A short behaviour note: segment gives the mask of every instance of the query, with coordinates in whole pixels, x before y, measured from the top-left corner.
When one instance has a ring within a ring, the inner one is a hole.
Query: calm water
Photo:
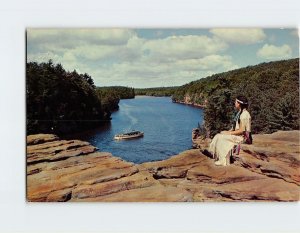
[[[80,139],[87,141],[98,148],[102,151],[110,152],[114,155],[135,163],[141,163],[149,161],[153,161],[162,160],[191,148],[191,133],[193,128],[197,127],[198,122],[203,122],[203,111],[199,108],[173,103],[169,97],[136,97],[135,99],[121,100],[119,104],[120,109],[112,114],[112,119],[110,124],[104,127],[93,130],[80,135]],[[113,139],[115,134],[131,131],[132,130],[138,130],[144,132],[144,138],[117,141]]]

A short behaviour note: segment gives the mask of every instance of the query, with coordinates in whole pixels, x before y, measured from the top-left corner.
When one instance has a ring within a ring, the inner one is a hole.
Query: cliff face
[[[214,161],[202,153],[208,143],[204,141],[198,140],[199,149],[189,150],[163,161],[145,163],[138,165],[127,162],[108,153],[99,151],[88,143],[77,140],[60,140],[54,135],[31,135],[27,137],[27,201],[123,201],[127,202],[134,201],[142,202],[149,201],[153,202],[196,201],[299,201],[299,187],[300,183],[299,164],[299,141],[300,131],[293,131],[285,132],[281,131],[270,135],[254,135],[254,145],[242,145],[240,155],[233,158],[233,163],[226,167],[218,167],[214,165]]]
[[[207,104],[207,100],[202,97],[201,95],[201,99],[204,99],[203,103],[202,104],[196,103],[192,100],[194,99],[198,99],[199,97],[197,96],[192,98],[189,94],[185,94],[185,95],[182,101],[178,100],[173,100],[174,103],[177,103],[184,104],[197,107],[201,108],[205,108]]]
[[[191,96],[189,94],[185,94],[183,98],[183,100],[178,99],[174,98],[172,99],[174,103],[184,104],[194,106],[194,107],[205,108],[207,104],[207,101],[203,94],[203,93],[199,94],[195,94]],[[201,103],[196,103],[194,100],[194,99],[201,100]]]

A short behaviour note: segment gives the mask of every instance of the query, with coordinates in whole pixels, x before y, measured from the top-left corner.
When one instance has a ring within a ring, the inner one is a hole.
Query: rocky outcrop
[[[293,183],[300,185],[300,150],[299,146],[300,135],[299,131],[279,131],[275,133],[271,134],[252,135],[254,143],[252,145],[242,144],[240,154],[233,157],[234,165],[245,168],[256,173],[262,174],[267,176],[285,180],[286,182]],[[202,140],[198,138],[193,139],[194,147],[199,148],[204,154],[209,144],[209,140]]]
[[[200,108],[205,108],[207,104],[207,100],[204,98],[203,94],[198,95],[194,96],[193,97],[193,98],[190,95],[186,94],[185,95],[183,98],[183,100],[173,100],[174,103],[176,103],[188,105]],[[197,101],[204,99],[203,103],[202,104],[196,103],[195,103],[193,99],[197,99],[199,100]]]
[[[27,136],[27,145],[31,145],[38,144],[46,142],[50,142],[53,141],[58,140],[58,137],[56,135],[50,134],[37,134],[35,135],[31,135]]]
[[[28,201],[40,202],[49,201],[149,201],[191,201],[192,197],[191,193],[181,188],[171,187],[166,187],[157,180],[153,178],[152,174],[146,171],[140,171],[137,165],[124,161],[105,152],[96,152],[97,149],[88,143],[76,140],[58,140],[58,138],[53,136],[56,140],[46,141],[49,136],[45,134],[45,140],[43,135],[35,136],[35,139],[39,138],[38,143],[27,145],[27,197]],[[34,137],[30,136],[28,139]]]
[[[174,100],[173,103],[183,104],[193,106],[193,107],[204,108],[207,106],[205,105],[203,105],[192,102],[186,101],[178,101]]]
[[[299,199],[299,186],[293,183],[286,182],[281,179],[271,177],[254,172],[234,164],[226,167],[219,167],[214,165],[214,161],[206,156],[200,155],[198,150],[191,150],[164,161],[151,163],[147,163],[142,165],[153,173],[159,180],[163,184],[167,186],[171,186],[185,189],[192,193],[194,201],[251,201],[255,200],[282,201],[295,201]]]
[[[168,202],[181,201],[299,201],[299,135],[299,131],[293,131],[285,132],[281,131],[270,135],[254,135],[254,145],[242,145],[240,154],[234,157],[232,165],[225,167],[214,166],[214,161],[203,153],[209,142],[201,140],[196,141],[199,149],[192,149],[162,161],[144,163],[139,165],[127,162],[108,153],[99,151],[89,143],[76,140],[60,140],[54,135],[32,135],[27,137],[27,201],[75,201],[79,202],[94,201],[154,202],[159,201]]]

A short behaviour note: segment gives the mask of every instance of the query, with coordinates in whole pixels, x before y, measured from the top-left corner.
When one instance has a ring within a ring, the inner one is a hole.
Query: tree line
[[[133,98],[137,95],[162,96],[172,96],[173,101],[184,101],[186,96],[191,102],[205,106],[204,117],[204,127],[211,137],[220,131],[229,127],[234,115],[234,101],[237,95],[245,95],[249,100],[249,110],[252,117],[252,132],[257,133],[269,133],[279,130],[299,129],[299,58],[260,64],[213,75],[178,87],[164,87],[139,89],[118,86],[106,87],[96,87],[91,76],[87,74],[78,74],[75,70],[71,72],[67,71],[59,64],[55,64],[50,60],[46,63],[29,62],[26,66],[26,90],[27,112],[27,133],[53,133],[62,134],[80,131],[104,124],[111,119],[111,112],[117,110],[120,99]]]
[[[153,88],[135,88],[135,94],[138,95],[155,96],[155,97],[172,96],[174,94],[178,87],[155,87]]]
[[[299,58],[295,59],[285,60],[260,64],[213,75],[185,85],[177,89],[172,97],[174,101],[182,101],[187,96],[195,103],[206,105],[204,113],[204,127],[209,133],[211,137],[230,126],[234,115],[234,100],[239,95],[243,95],[247,97],[249,101],[249,109],[252,119],[252,131],[255,133],[271,133],[278,130],[286,130],[299,129]]]
[[[27,118],[27,134],[42,133],[69,134],[68,133],[78,132],[98,126],[102,125],[111,120],[111,111],[118,108],[119,100],[123,98],[134,98],[134,92],[133,88],[121,87],[117,87],[97,88],[91,76],[87,74],[79,74],[76,70],[69,72],[64,69],[61,64],[53,64],[52,59],[45,63],[30,62],[26,64],[26,96]]]
[[[108,111],[114,111],[119,109],[119,103],[120,99],[128,99],[135,98],[135,92],[134,88],[129,87],[117,86],[112,86],[108,87],[97,87],[96,89],[98,96],[101,100],[101,103],[104,109]]]

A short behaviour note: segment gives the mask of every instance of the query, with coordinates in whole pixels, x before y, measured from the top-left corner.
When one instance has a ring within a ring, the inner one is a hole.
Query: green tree
[[[204,112],[204,116],[208,119],[212,119],[213,114],[218,113],[220,105],[210,102],[215,100],[220,102],[220,92],[228,89],[231,93],[232,102],[236,96],[243,95],[247,97],[249,101],[249,109],[252,119],[252,131],[255,133],[270,133],[283,128],[280,124],[276,124],[274,112],[282,111],[278,105],[279,101],[285,98],[288,93],[293,93],[294,104],[298,107],[293,106],[293,115],[297,118],[291,126],[284,126],[293,129],[299,129],[299,123],[294,123],[299,121],[299,115],[296,110],[299,112],[299,58],[294,59],[263,63],[213,75],[208,77],[197,80],[177,88],[173,96],[173,101],[183,101],[187,96],[195,103],[207,105]],[[218,123],[218,119],[214,118],[217,122],[216,125],[210,124],[208,129],[215,133],[224,129],[224,125]],[[231,112],[233,110],[227,109]]]
[[[270,129],[274,131],[278,129],[285,130],[291,130],[297,128],[299,128],[299,94],[298,96],[293,93],[287,93],[278,103],[274,110],[270,116]]]
[[[215,95],[211,96],[208,100],[208,104],[205,110],[204,121],[205,119],[205,128],[209,129],[209,134],[211,138],[222,130],[229,130],[231,126],[232,122],[233,112],[233,108],[234,108],[232,100],[232,94],[230,90],[229,89],[226,89],[222,90],[216,91]]]
[[[72,72],[66,72],[60,64],[54,65],[50,59],[47,63],[39,63],[31,62],[26,64],[26,82],[27,116],[27,134],[38,133],[51,133],[62,134],[80,131],[102,124],[110,119],[110,113],[104,111],[101,105],[101,101],[91,83],[83,75],[79,74],[75,70]]]

